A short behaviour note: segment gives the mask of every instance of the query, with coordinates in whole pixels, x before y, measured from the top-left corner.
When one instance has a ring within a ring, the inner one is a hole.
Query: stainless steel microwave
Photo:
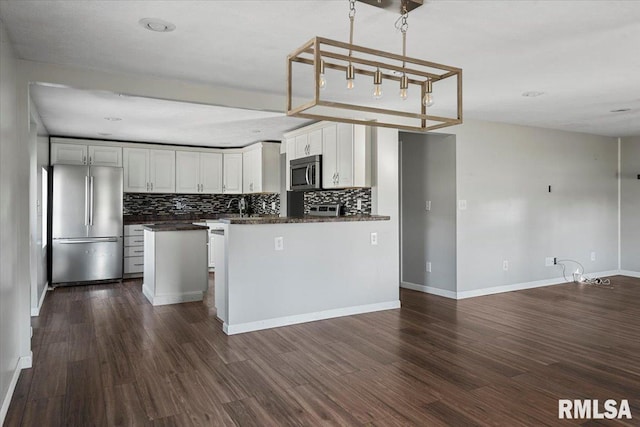
[[[316,155],[307,157],[296,159],[290,161],[290,178],[291,190],[308,190],[321,189],[322,182],[321,177],[321,155]]]

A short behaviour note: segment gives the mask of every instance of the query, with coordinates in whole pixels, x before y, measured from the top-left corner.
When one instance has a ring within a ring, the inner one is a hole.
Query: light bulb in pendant
[[[327,84],[325,76],[325,65],[324,60],[321,60],[320,67],[319,80],[318,84],[320,89],[325,89]]]
[[[346,71],[347,89],[352,90],[354,87],[355,71],[353,65],[349,64]]]
[[[428,79],[426,83],[425,94],[422,101],[422,102],[425,107],[430,107],[434,105],[434,100],[432,92],[432,81]]]
[[[402,100],[406,100],[408,96],[408,78],[404,72],[400,80],[400,92],[399,94]]]
[[[375,99],[379,99],[383,96],[382,87],[382,74],[379,68],[378,67],[374,74],[373,79],[374,85],[373,96]]]

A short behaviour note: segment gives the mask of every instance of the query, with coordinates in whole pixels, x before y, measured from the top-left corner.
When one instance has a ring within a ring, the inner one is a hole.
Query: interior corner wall
[[[457,211],[457,273],[458,293],[508,285],[531,285],[562,280],[562,272],[559,266],[545,267],[545,256],[576,260],[584,265],[586,272],[612,272],[618,269],[618,159],[617,138],[606,137],[538,128],[467,120],[463,125],[450,128],[456,135],[457,177],[457,198],[466,201],[466,209]],[[503,270],[503,261],[508,261],[508,271]],[[577,266],[568,264],[571,273]],[[595,252],[595,261],[591,260],[591,252]]]
[[[620,229],[621,263],[620,268],[624,271],[640,274],[640,151],[640,136],[621,138],[620,207],[620,216],[621,222]]]
[[[401,133],[402,213],[402,281],[404,286],[414,287],[416,285],[456,292],[456,137],[451,135],[431,134]],[[431,262],[431,272],[426,271],[426,261]],[[426,210],[426,201],[430,201],[430,211]]]
[[[24,360],[30,357],[29,329],[30,323],[29,296],[30,292],[29,279],[29,212],[28,205],[29,183],[29,167],[28,144],[21,140],[20,126],[20,108],[17,67],[14,53],[3,23],[0,20],[0,196],[0,405],[0,424],[5,416],[19,371],[25,364]]]

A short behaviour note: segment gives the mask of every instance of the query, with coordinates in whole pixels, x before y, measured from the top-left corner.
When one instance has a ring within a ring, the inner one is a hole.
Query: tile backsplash
[[[343,208],[343,215],[371,214],[372,209],[371,192],[371,188],[353,188],[351,189],[330,190],[306,191],[304,195],[304,211],[306,215],[309,211],[309,205],[320,204],[341,203]],[[357,210],[357,199],[361,198],[361,210]]]
[[[234,201],[228,209],[227,206],[232,199],[241,197],[243,195],[227,194],[172,194],[124,193],[123,202],[123,217],[144,215],[155,216],[173,216],[188,215],[205,217],[212,214],[226,214],[239,213],[238,203]],[[279,194],[275,193],[244,195],[250,214],[273,215],[278,215],[280,210]],[[272,209],[272,202],[276,202],[275,209]],[[261,207],[265,200],[265,210]]]

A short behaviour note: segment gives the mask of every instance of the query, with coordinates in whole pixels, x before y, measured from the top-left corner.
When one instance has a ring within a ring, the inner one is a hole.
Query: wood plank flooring
[[[40,316],[32,319],[34,367],[22,372],[4,425],[11,426],[297,426],[302,425],[443,426],[640,425],[640,280],[615,275],[612,279],[613,289],[569,284],[456,301],[411,291],[401,291],[402,309],[340,318],[226,337],[215,317],[211,293],[204,302],[152,307],[141,293],[140,281],[126,281],[120,284],[55,289],[47,294]],[[559,399],[629,399],[633,420],[557,420]]]

